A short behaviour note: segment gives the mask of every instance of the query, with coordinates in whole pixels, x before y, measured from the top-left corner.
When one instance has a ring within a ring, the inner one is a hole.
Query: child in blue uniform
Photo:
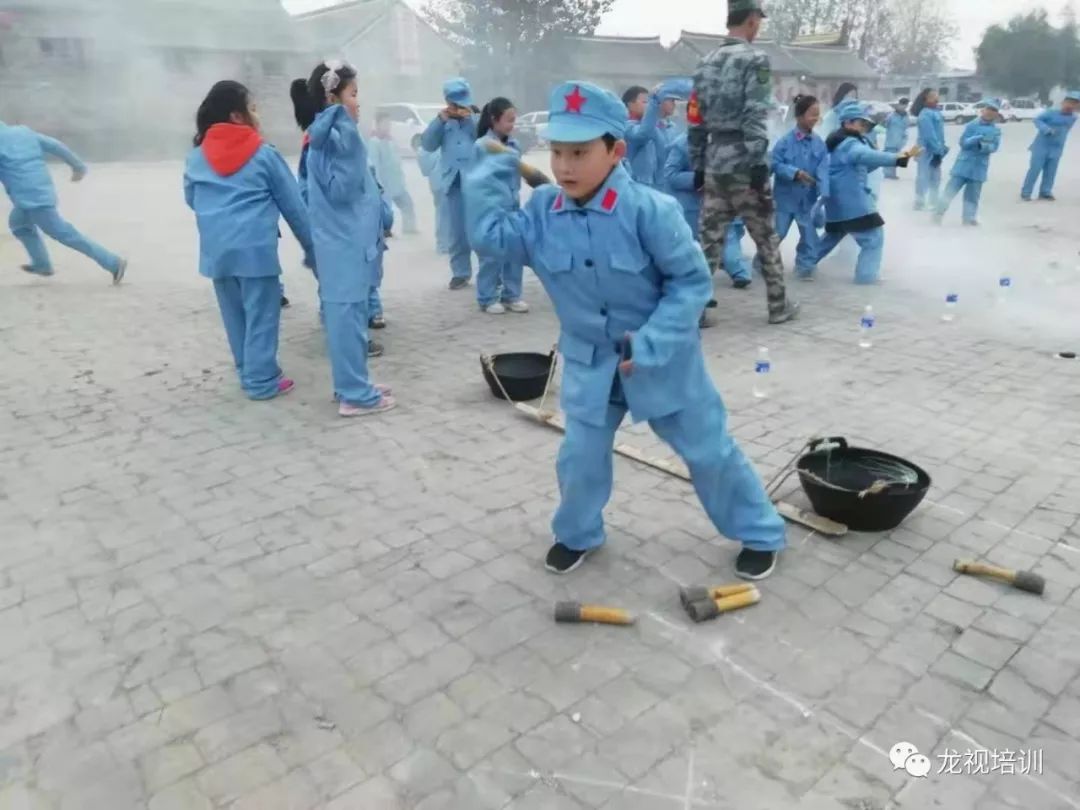
[[[1076,114],[1080,106],[1080,91],[1070,91],[1066,95],[1059,109],[1047,109],[1033,120],[1038,133],[1030,148],[1031,156],[1029,169],[1024,181],[1021,195],[1023,200],[1030,200],[1040,173],[1042,177],[1039,194],[1040,199],[1054,201],[1053,189],[1059,164],[1068,135],[1076,121]]]
[[[694,173],[690,165],[687,134],[685,132],[673,142],[667,156],[663,188],[680,203],[687,223],[695,240],[699,237],[702,190],[696,186]],[[735,287],[741,289],[751,285],[751,275],[741,248],[741,239],[746,231],[741,220],[736,218],[729,227],[725,240],[723,267],[732,280]]]
[[[651,92],[644,87],[636,85],[627,89],[623,94],[622,98],[629,120],[626,128],[625,139],[627,146],[626,158],[631,176],[637,181],[651,186],[655,184],[658,167],[663,165],[659,160],[659,155],[664,146],[664,135],[660,132],[661,110],[661,98],[657,92]]]
[[[868,108],[858,102],[848,102],[837,111],[841,127],[827,138],[826,144],[830,153],[828,197],[826,201],[826,234],[819,246],[815,264],[825,258],[849,233],[860,246],[854,281],[858,284],[874,284],[879,279],[884,243],[884,221],[877,210],[876,200],[869,187],[868,172],[891,165],[906,167],[910,157],[920,154],[918,147],[896,155],[874,149],[866,139],[866,135],[874,125]]]
[[[376,115],[375,128],[369,147],[371,160],[376,176],[386,195],[401,211],[403,222],[403,230],[405,234],[413,234],[417,233],[413,201],[407,189],[400,158],[396,146],[391,137],[389,113],[381,112]]]
[[[394,223],[393,207],[385,190],[375,177],[380,195],[381,232],[378,244],[379,252],[375,267],[374,280],[368,297],[368,323],[369,329],[377,330],[387,328],[381,296],[381,285],[383,280],[385,255],[388,250],[388,238],[391,234]],[[381,344],[368,340],[368,357],[382,356],[384,350]],[[376,171],[372,166],[373,177]]]
[[[533,267],[553,302],[561,327],[559,347],[564,359],[561,398],[567,429],[557,462],[561,502],[553,522],[555,541],[547,556],[546,567],[557,574],[570,572],[605,541],[603,513],[612,491],[614,435],[629,409],[635,420],[644,420],[686,460],[700,501],[719,532],[744,544],[735,569],[744,578],[761,579],[773,570],[786,530],[753,468],[727,432],[725,407],[706,370],[697,321],[711,293],[710,270],[674,199],[633,180],[621,164],[625,151],[626,112],[618,96],[586,82],[569,82],[552,91],[549,130],[554,175],[561,187],[539,187],[522,210],[512,211],[510,181],[518,169],[513,155],[487,155],[472,168],[466,188],[469,229],[474,245]]]
[[[793,223],[797,224],[800,236],[796,251],[795,276],[804,279],[813,279],[819,240],[813,221],[814,208],[820,197],[829,197],[829,155],[824,141],[813,133],[821,114],[819,102],[813,96],[800,95],[793,101],[797,124],[795,128],[779,140],[773,148],[771,165],[775,178],[773,191],[776,207],[776,229],[778,239],[782,242],[786,237]]]
[[[901,97],[894,107],[894,111],[888,116],[885,122],[885,140],[884,151],[898,155],[906,145],[910,118],[908,114],[909,98]],[[884,176],[889,179],[899,179],[895,166],[884,169]]]
[[[916,191],[915,210],[937,209],[941,179],[941,165],[949,150],[945,142],[943,116],[938,108],[939,98],[938,91],[926,87],[919,93],[912,107],[912,113],[917,117],[918,145],[922,151],[917,160]]]
[[[523,269],[521,263],[506,260],[501,257],[484,254],[477,250],[479,258],[477,277],[477,303],[481,310],[488,314],[503,314],[508,311],[518,313],[527,313],[530,306],[522,299]],[[520,156],[522,152],[520,145],[512,136],[518,114],[511,101],[503,97],[496,97],[486,104],[482,110],[478,127],[478,138],[475,145],[477,159],[482,160],[487,151],[486,141],[495,141]],[[511,211],[520,208],[520,176],[511,179]]]
[[[421,147],[417,151],[418,166],[422,174],[428,181],[434,205],[436,248],[436,252],[441,255],[448,255],[450,239],[448,230],[449,218],[445,213],[438,169],[440,158],[440,152],[428,152]]]
[[[990,156],[1000,148],[1001,132],[997,124],[1001,102],[997,99],[989,98],[982,101],[980,117],[966,126],[960,138],[960,152],[951,171],[951,177],[934,216],[935,221],[940,224],[951,202],[960,191],[964,190],[963,213],[963,224],[971,226],[978,226],[977,215],[982,186],[987,178]]]
[[[442,90],[448,106],[435,117],[422,135],[421,144],[424,150],[431,152],[440,151],[439,165],[436,172],[445,207],[444,214],[448,218],[449,251],[452,276],[449,287],[452,291],[467,287],[472,275],[471,253],[465,226],[464,199],[462,193],[461,174],[473,159],[478,121],[478,116],[472,112],[472,97],[470,84],[464,78],[454,78],[445,82]]]
[[[382,198],[368,161],[367,150],[357,128],[359,111],[355,70],[345,63],[334,61],[318,65],[307,82],[308,95],[293,94],[297,119],[309,134],[309,146],[306,158],[307,192],[322,309],[335,396],[341,417],[352,417],[384,412],[397,405],[387,386],[372,384],[368,371],[368,306],[381,252],[380,243],[384,231]]]
[[[52,276],[54,271],[42,234],[90,258],[109,273],[114,284],[119,284],[125,276],[127,261],[89,239],[61,217],[57,209],[57,194],[45,160],[48,154],[61,159],[72,168],[72,182],[80,182],[87,173],[87,167],[67,146],[55,139],[38,133],[25,126],[9,126],[0,121],[0,182],[4,187],[12,205],[9,220],[10,231],[21,242],[29,257],[29,264],[21,266],[24,271],[39,276]]]
[[[268,400],[293,389],[293,381],[283,376],[277,360],[280,313],[278,222],[283,216],[305,251],[305,263],[311,267],[313,248],[307,213],[294,177],[281,155],[260,138],[258,115],[247,88],[237,82],[223,81],[213,86],[198,110],[195,147],[188,156],[184,176],[185,201],[195,211],[200,238],[200,274],[212,279],[228,340],[244,393],[253,400]]]

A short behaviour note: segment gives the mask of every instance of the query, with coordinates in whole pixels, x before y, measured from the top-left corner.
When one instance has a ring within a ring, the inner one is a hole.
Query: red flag
[[[702,125],[703,121],[700,110],[696,88],[691,94],[687,107],[687,117],[688,123],[692,126]]]

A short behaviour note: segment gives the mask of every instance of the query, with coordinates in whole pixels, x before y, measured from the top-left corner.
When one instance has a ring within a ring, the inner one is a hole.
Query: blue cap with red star
[[[624,135],[627,123],[626,107],[620,98],[613,93],[588,82],[570,81],[553,88],[550,99],[549,122],[545,137],[550,142],[582,143],[594,140],[608,134],[621,139]]]

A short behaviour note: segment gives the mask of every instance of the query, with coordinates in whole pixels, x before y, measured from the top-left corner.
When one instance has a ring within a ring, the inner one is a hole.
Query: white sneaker
[[[506,308],[498,301],[483,308],[483,312],[494,315],[506,313]]]
[[[383,394],[378,403],[369,407],[363,407],[351,405],[343,402],[339,404],[338,414],[342,417],[356,417],[384,413],[396,407],[396,402],[393,397],[387,394]]]
[[[505,308],[514,313],[528,313],[530,309],[528,304],[522,300],[518,299],[518,300],[508,302],[504,302]]]
[[[113,279],[112,282],[114,286],[119,285],[123,280],[126,273],[128,262],[126,258],[120,258],[118,264],[117,269],[113,275]]]

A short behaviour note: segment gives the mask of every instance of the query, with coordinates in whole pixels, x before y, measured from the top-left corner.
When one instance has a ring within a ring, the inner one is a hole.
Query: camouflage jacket
[[[700,63],[694,75],[694,90],[688,107],[690,160],[694,170],[719,175],[746,175],[754,166],[766,164],[769,143],[767,121],[772,104],[770,64],[767,55],[742,39],[726,36],[723,44]]]

